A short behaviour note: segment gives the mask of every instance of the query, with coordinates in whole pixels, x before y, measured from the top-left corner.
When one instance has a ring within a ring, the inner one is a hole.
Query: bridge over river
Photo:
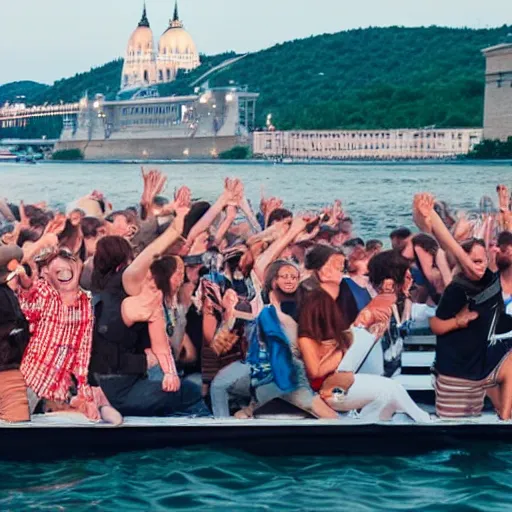
[[[30,139],[33,145],[54,145],[62,130],[63,124],[69,122],[75,122],[75,120],[80,108],[80,104],[78,103],[71,103],[52,105],[26,106],[22,104],[6,105],[0,108],[0,139],[8,139],[9,142],[2,142],[3,145],[11,144],[22,145],[30,145],[25,139]]]

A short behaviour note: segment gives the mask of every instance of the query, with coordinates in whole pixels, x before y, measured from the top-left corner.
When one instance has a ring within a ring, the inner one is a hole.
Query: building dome
[[[154,50],[154,43],[153,34],[147,17],[146,6],[144,5],[142,16],[137,28],[132,32],[127,45],[121,81],[121,89],[126,89],[147,86],[156,82],[156,58]]]
[[[176,27],[170,26],[161,37],[159,43],[159,55],[165,54],[188,55],[198,55],[196,46],[190,34],[182,27]]]
[[[158,71],[158,81],[162,82],[167,82],[173,80],[180,69],[187,71],[191,71],[200,65],[199,55],[195,43],[189,33],[184,29],[183,24],[179,18],[177,0],[173,17],[170,21],[169,26],[160,38],[158,48],[158,61],[157,65]]]
[[[142,26],[138,26],[132,33],[128,42],[127,49],[127,56],[131,52],[135,53],[140,52],[141,55],[149,51],[153,53],[154,47],[153,33],[150,27]]]

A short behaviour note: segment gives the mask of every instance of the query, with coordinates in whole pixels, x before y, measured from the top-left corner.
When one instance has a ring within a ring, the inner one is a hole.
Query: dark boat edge
[[[245,428],[234,425],[213,426],[195,425],[163,426],[132,426],[99,428],[92,426],[29,428],[0,428],[0,459],[25,461],[77,458],[102,457],[128,452],[173,448],[193,447],[203,445],[244,450],[254,454],[270,456],[289,455],[332,455],[336,454],[381,455],[404,455],[422,453],[439,449],[469,447],[481,442],[512,442],[512,427],[505,423],[488,424],[406,425],[392,425],[376,424],[350,425],[332,424],[304,425],[296,424],[271,426],[266,423]]]

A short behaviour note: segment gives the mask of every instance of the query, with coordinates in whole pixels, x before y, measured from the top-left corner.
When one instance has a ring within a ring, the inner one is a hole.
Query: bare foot
[[[104,406],[100,408],[100,414],[103,421],[110,424],[117,426],[121,425],[123,422],[123,418],[121,414],[114,408],[109,405],[108,406]]]

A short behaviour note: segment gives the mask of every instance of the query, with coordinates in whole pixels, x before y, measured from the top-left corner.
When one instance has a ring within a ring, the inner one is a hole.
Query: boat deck
[[[90,422],[79,413],[57,413],[34,416],[31,422],[15,424],[0,423],[0,458],[25,459],[101,455],[128,451],[210,444],[229,446],[268,455],[299,453],[384,453],[397,454],[424,451],[451,446],[490,440],[512,442],[512,422],[501,422],[493,411],[485,412],[478,417],[455,420],[441,420],[434,415],[434,397],[430,367],[434,358],[435,336],[413,336],[406,341],[402,362],[402,374],[396,377],[426,411],[431,412],[431,421],[427,423],[415,423],[403,414],[396,414],[392,421],[371,423],[349,414],[342,415],[336,420],[323,420],[312,418],[305,413],[279,400],[257,411],[256,418],[251,420],[178,417],[166,418],[127,417],[121,426]]]

